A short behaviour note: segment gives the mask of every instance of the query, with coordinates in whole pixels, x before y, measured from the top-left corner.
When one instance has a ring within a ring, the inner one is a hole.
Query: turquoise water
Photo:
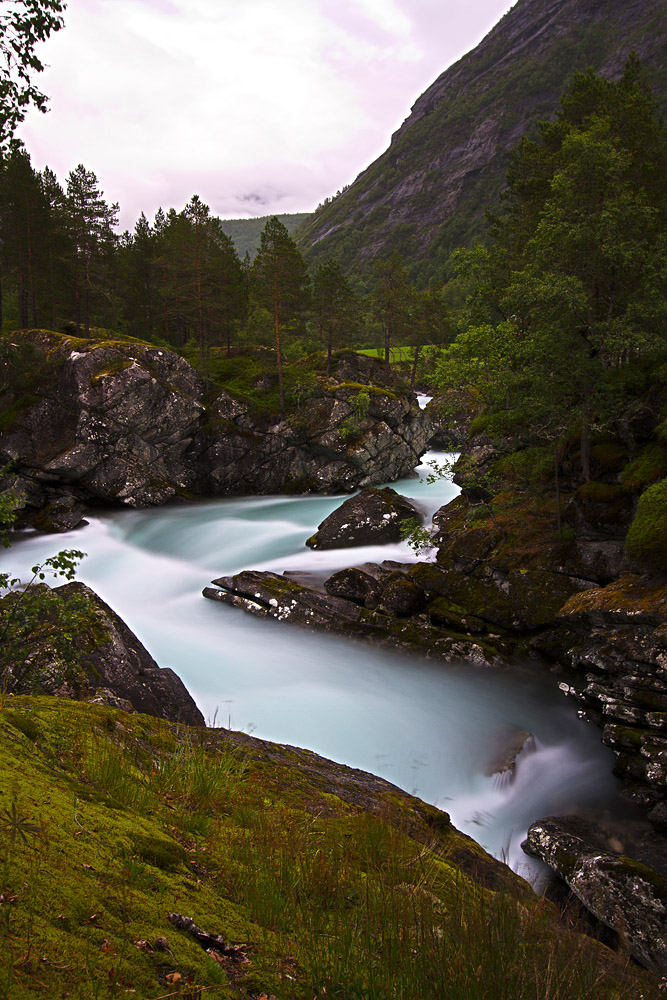
[[[209,722],[252,732],[255,736],[309,748],[320,754],[378,774],[450,812],[455,823],[492,852],[534,877],[539,868],[524,857],[519,846],[529,823],[541,816],[579,808],[619,809],[611,752],[600,744],[600,731],[580,721],[551,676],[447,665],[262,620],[200,596],[212,578],[250,568],[309,571],[320,575],[360,562],[415,558],[405,544],[312,553],[304,541],[343,497],[236,497],[151,510],[99,512],[86,528],[60,537],[28,534],[0,559],[1,564],[26,576],[29,566],[59,548],[76,547],[88,552],[77,576],[96,590],[136,632],[159,663],[177,670]],[[502,785],[483,774],[494,746],[511,727],[528,730],[536,736],[536,751],[522,755],[514,783]],[[431,513],[457,493],[456,486],[442,480],[430,486],[416,477],[392,485]],[[445,457],[433,452],[425,459],[440,461]]]

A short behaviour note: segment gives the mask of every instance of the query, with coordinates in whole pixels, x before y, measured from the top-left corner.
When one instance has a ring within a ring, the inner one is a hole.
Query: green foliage
[[[430,529],[422,525],[417,518],[408,518],[401,521],[399,528],[401,537],[417,555],[422,555],[429,551],[433,546],[432,534]]]
[[[486,323],[474,322],[447,352],[437,371],[443,389],[472,385],[494,414],[517,413],[541,439],[555,441],[578,424],[581,430],[582,471],[587,480],[591,474],[591,429],[608,424],[623,405],[623,383],[616,371],[636,365],[636,359],[660,358],[664,349],[666,275],[664,271],[666,192],[658,179],[667,169],[667,134],[634,56],[629,59],[622,80],[613,83],[590,72],[577,74],[563,98],[555,121],[542,122],[537,140],[522,140],[509,168],[505,212],[492,221],[489,244],[459,256],[463,274],[472,282],[470,317],[487,317]]]
[[[667,479],[663,479],[647,488],[638,501],[637,510],[626,537],[625,545],[628,556],[642,567],[658,572],[663,573],[667,562]]]
[[[47,98],[35,85],[33,77],[44,68],[35,51],[37,45],[45,41],[52,32],[57,32],[63,25],[64,0],[19,0],[4,7],[0,14],[0,151],[5,151],[19,124],[23,121],[30,105],[45,113]]]
[[[659,443],[650,443],[642,450],[640,454],[623,468],[622,475],[622,482],[624,487],[634,492],[640,492],[647,486],[654,482],[667,476],[667,447]]]
[[[264,308],[271,318],[274,333],[281,411],[285,408],[285,393],[282,356],[282,341],[286,333],[298,330],[303,314],[309,303],[310,295],[310,285],[305,262],[285,227],[273,215],[265,225],[260,238],[260,246],[249,274],[251,296],[255,303]]]

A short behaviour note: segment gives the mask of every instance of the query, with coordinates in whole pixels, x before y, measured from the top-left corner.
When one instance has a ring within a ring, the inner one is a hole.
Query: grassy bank
[[[627,967],[626,959],[565,928],[550,905],[536,900],[523,882],[452,828],[445,815],[371,776],[345,769],[310,754],[221,730],[195,730],[114,709],[54,699],[4,697],[0,711],[0,998],[133,996],[155,999],[169,996],[298,1000],[447,997],[471,1000],[659,997],[653,977]],[[173,913],[194,919],[197,926],[220,940],[203,942],[174,923]]]

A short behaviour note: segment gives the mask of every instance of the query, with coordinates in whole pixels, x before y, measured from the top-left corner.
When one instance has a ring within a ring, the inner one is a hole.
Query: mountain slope
[[[231,238],[239,256],[242,260],[247,252],[253,261],[259,246],[261,232],[270,216],[263,216],[254,218],[221,220],[222,231]],[[308,217],[308,213],[292,213],[277,216],[291,235]]]
[[[625,60],[633,48],[644,62],[651,85],[662,106],[667,107],[667,0],[520,0],[474,50],[444,72],[416,102],[408,118],[392,138],[389,148],[344,192],[309,218],[300,232],[300,244],[311,265],[335,257],[348,273],[367,279],[375,257],[396,247],[411,264],[412,276],[421,283],[442,272],[450,252],[480,231],[485,209],[495,204],[502,188],[510,150],[537,120],[550,116],[573,72],[590,67],[612,78],[620,76]]]

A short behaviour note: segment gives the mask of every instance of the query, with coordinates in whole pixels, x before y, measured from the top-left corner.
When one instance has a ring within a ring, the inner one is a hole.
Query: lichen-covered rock
[[[359,609],[357,605],[341,598],[322,593],[283,576],[268,572],[246,571],[231,577],[220,577],[211,582],[215,586],[204,588],[203,597],[229,604],[261,617],[270,617],[320,630],[339,630],[344,623],[356,620]]]
[[[644,863],[611,851],[594,826],[577,816],[543,818],[529,828],[524,850],[548,864],[566,883],[578,899],[599,921],[617,932],[626,943],[633,957],[643,965],[667,973],[667,878]]]
[[[365,489],[355,496],[348,499],[320,524],[316,533],[307,540],[306,544],[312,549],[330,549],[395,542],[401,540],[401,526],[407,521],[418,520],[420,524],[423,518],[415,504],[388,487],[383,489]]]
[[[601,482],[589,482],[580,486],[564,510],[564,520],[573,526],[578,538],[591,539],[624,538],[634,510],[633,496],[620,485]]]
[[[32,526],[38,530],[50,533],[63,533],[88,524],[84,517],[86,509],[85,505],[74,497],[65,494],[46,506],[40,509],[31,519]]]

